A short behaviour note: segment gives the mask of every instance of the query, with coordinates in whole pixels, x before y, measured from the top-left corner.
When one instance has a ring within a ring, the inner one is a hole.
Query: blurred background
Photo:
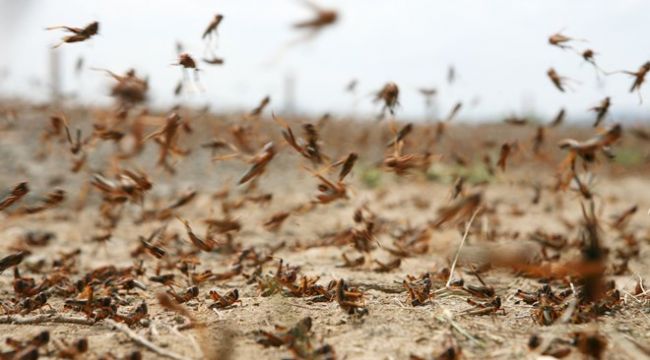
[[[588,110],[606,96],[612,96],[612,117],[620,121],[636,121],[647,115],[650,104],[650,85],[642,88],[647,101],[640,105],[637,94],[628,92],[633,79],[625,75],[601,76],[575,52],[549,46],[548,36],[559,31],[587,41],[574,43],[578,50],[593,49],[597,54],[595,60],[604,70],[635,70],[650,57],[647,35],[650,31],[650,2],[642,0],[555,0],[523,1],[341,0],[319,1],[319,5],[339,11],[339,21],[308,41],[286,46],[305,34],[291,27],[293,23],[311,18],[313,14],[301,0],[139,1],[116,0],[106,1],[67,0],[56,1],[0,0],[0,96],[46,102],[51,93],[52,80],[51,48],[62,37],[62,31],[46,31],[44,27],[57,25],[84,26],[95,19],[100,22],[100,35],[82,43],[64,44],[57,51],[60,90],[72,99],[88,105],[109,105],[110,79],[89,67],[107,68],[120,74],[132,67],[150,80],[150,105],[165,109],[177,103],[209,106],[215,113],[254,108],[264,96],[271,95],[271,110],[316,115],[326,113],[360,116],[375,115],[380,108],[371,99],[387,80],[397,82],[401,91],[397,118],[414,120],[446,115],[457,100],[465,104],[459,119],[467,121],[500,120],[510,115],[536,116],[545,122],[564,106],[571,121],[594,118]],[[180,42],[188,53],[200,60],[206,48],[201,33],[217,12],[226,16],[219,28],[217,55],[225,59],[225,65],[214,66],[201,63],[200,81],[205,91],[187,91],[177,98],[172,91],[182,76],[181,68],[171,65],[177,59],[176,42]],[[549,67],[574,80],[566,94],[555,89],[545,74]],[[428,112],[418,87],[437,88],[436,108]],[[359,83],[354,94],[344,91],[347,84],[355,78]],[[83,58],[83,70],[76,74],[74,65]],[[449,67],[454,69],[455,81],[448,82]]]

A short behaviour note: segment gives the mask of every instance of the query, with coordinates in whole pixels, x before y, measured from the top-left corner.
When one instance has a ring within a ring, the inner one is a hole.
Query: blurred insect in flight
[[[574,41],[584,41],[586,40],[573,38],[562,34],[561,31],[550,36],[548,39],[550,45],[558,47],[562,49],[572,49],[572,47],[568,45],[565,45],[569,42]]]
[[[630,75],[636,78],[635,79],[629,91],[631,93],[636,90],[638,94],[640,102],[641,104],[643,100],[641,96],[640,90],[642,85],[645,81],[645,76],[650,70],[650,60],[642,65],[640,67],[636,72],[632,71],[624,71],[626,70],[612,72],[606,74],[609,75],[617,73],[622,73]]]
[[[72,33],[72,35],[68,35],[63,37],[60,43],[53,46],[53,48],[57,48],[63,44],[68,43],[81,42],[86,40],[97,34],[99,29],[99,23],[96,21],[94,21],[82,28],[63,26],[54,26],[46,28],[46,30],[64,29],[66,31]]]
[[[375,94],[374,102],[383,102],[383,106],[379,117],[380,121],[385,115],[387,109],[391,115],[394,115],[394,110],[399,104],[399,88],[394,82],[390,82],[385,84],[383,88]]]
[[[197,64],[193,57],[187,53],[183,52],[179,54],[178,63],[174,63],[171,65],[181,66],[183,69],[183,80],[187,80],[187,74],[184,70],[192,70],[194,74],[194,82],[200,91],[202,91],[202,87],[200,86],[198,74],[200,70],[197,66]]]
[[[555,87],[562,92],[565,92],[565,87],[568,80],[570,80],[568,77],[560,76],[556,71],[554,68],[549,68],[548,72],[547,70],[547,75],[552,82]]]
[[[338,12],[335,10],[322,8],[313,2],[306,0],[301,1],[316,14],[312,18],[294,23],[292,27],[297,30],[301,30],[306,31],[306,33],[285,45],[284,47],[279,50],[277,54],[270,62],[272,64],[277,63],[288,49],[299,44],[312,40],[324,29],[332,26],[338,21]]]
[[[218,29],[224,17],[222,14],[215,14],[201,36],[203,40],[207,40],[204,55],[203,61],[207,64],[214,65],[222,65],[224,62],[223,58],[218,57],[214,52],[213,47],[211,46],[214,41],[215,44],[212,46],[216,47],[216,43],[216,39],[218,35]],[[205,58],[205,52],[209,52],[209,56]]]
[[[597,113],[597,117],[593,127],[598,127],[598,126],[605,118],[608,112],[609,108],[611,104],[610,97],[606,97],[598,105],[588,109]]]

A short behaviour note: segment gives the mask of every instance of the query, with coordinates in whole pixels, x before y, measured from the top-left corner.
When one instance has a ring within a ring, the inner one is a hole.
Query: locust
[[[216,218],[207,219],[204,221],[209,227],[208,232],[212,233],[223,234],[240,231],[243,225],[237,220],[226,217],[225,219],[214,219]]]
[[[385,273],[390,272],[395,269],[399,268],[401,264],[401,258],[397,258],[387,263],[382,262],[376,259],[373,261],[379,266],[373,270],[376,272],[381,273]]]
[[[481,285],[479,286],[468,284],[470,285],[462,285],[462,289],[470,294],[475,297],[482,298],[491,298],[495,296],[495,289],[491,286],[486,284],[483,280],[479,273],[474,269],[471,274],[477,278]]]
[[[251,168],[238,180],[238,184],[244,184],[260,176],[264,173],[269,162],[273,159],[276,154],[274,144],[270,142],[266,144],[256,155],[251,158],[248,162],[252,164]]]
[[[291,214],[291,212],[282,211],[272,215],[267,221],[265,221],[263,225],[266,230],[273,232],[277,232],[285,221]]]
[[[363,293],[355,289],[349,289],[346,283],[342,278],[336,282],[335,293],[335,298],[340,307],[346,312],[351,315],[355,314],[361,316],[366,315],[368,311],[363,300]]]
[[[394,115],[394,110],[399,104],[399,87],[394,82],[386,83],[382,89],[375,93],[375,97],[374,102],[383,102],[383,106],[378,119],[382,119],[384,116],[387,109],[391,115]]]
[[[153,185],[147,176],[147,175],[138,171],[126,169],[120,172],[117,181],[113,181],[106,178],[100,174],[94,174],[91,184],[103,192],[110,201],[115,201],[123,197],[125,198],[129,198],[132,202],[141,204],[144,198],[144,194],[151,189]]]
[[[8,195],[4,198],[0,200],[0,211],[5,209],[17,202],[26,195],[29,191],[29,187],[27,182],[21,182],[14,187]]]
[[[241,304],[241,300],[239,298],[239,293],[237,289],[234,289],[229,291],[223,295],[220,295],[216,290],[211,290],[209,293],[210,298],[215,302],[208,307],[215,309],[222,309],[227,308],[233,305],[238,302]]]
[[[445,119],[436,123],[435,134],[435,140],[440,141],[444,135],[446,131],[448,125],[459,113],[463,106],[463,102],[457,102],[452,108],[449,113]]]
[[[338,181],[341,182],[351,171],[359,156],[355,153],[353,152],[349,154],[348,155],[343,162],[340,172],[339,171]]]
[[[166,209],[173,210],[173,209],[177,209],[186,205],[193,201],[198,193],[197,191],[193,190],[192,191],[188,191],[180,195],[179,198],[175,200],[168,205]]]
[[[306,142],[305,151],[307,155],[312,161],[315,164],[321,164],[324,159],[320,148],[319,141],[319,136],[316,127],[312,124],[307,123],[303,125],[304,132],[306,137]]]
[[[650,71],[650,62],[646,62],[635,72],[628,71],[626,73],[635,77],[635,81],[634,82],[630,88],[630,92],[636,91],[640,91],[641,85],[644,83],[646,74]]]
[[[292,24],[292,29],[302,32],[300,36],[283,46],[274,58],[273,63],[281,59],[284,53],[290,48],[299,44],[315,39],[324,29],[329,28],[336,24],[338,17],[338,13],[336,10],[323,8],[310,0],[302,0],[301,2],[309,8],[314,14],[314,16],[308,19],[296,22]]]
[[[342,180],[335,182],[330,181],[326,177],[319,173],[312,173],[319,180],[318,191],[312,203],[327,204],[336,200],[343,199],[347,198],[347,188],[345,184]]]
[[[493,165],[492,160],[489,154],[484,154],[482,161],[488,173],[493,177],[496,172]]]
[[[177,144],[179,136],[179,129],[183,122],[180,116],[176,113],[172,113],[167,117],[165,125],[158,130],[146,136],[143,141],[146,141],[153,138],[160,148],[157,164],[173,174],[175,171],[173,167],[168,163],[168,155],[185,155],[189,154],[189,151],[181,149]]]
[[[295,23],[293,27],[297,29],[307,29],[312,31],[317,32],[326,27],[333,25],[338,19],[338,13],[334,10],[326,9],[322,8],[311,1],[306,0],[302,2],[307,5],[314,13],[315,11],[315,16],[311,19]]]
[[[606,337],[598,333],[579,332],[575,332],[572,334],[573,340],[573,344],[577,347],[578,351],[582,353],[586,357],[597,359],[602,359],[607,348],[607,344],[608,342]]]
[[[167,294],[174,298],[175,300],[178,304],[182,304],[187,302],[195,298],[199,295],[199,288],[196,286],[192,286],[188,288],[181,294],[179,294],[172,290],[167,290]]]
[[[24,206],[16,210],[15,214],[20,215],[35,214],[55,207],[61,204],[65,200],[66,196],[66,192],[61,189],[56,189],[46,194],[41,200],[39,204],[28,206]]]
[[[610,97],[606,97],[596,106],[590,108],[590,110],[596,112],[596,119],[594,123],[593,127],[598,127],[598,126],[605,118],[608,112],[611,105],[611,102]]]
[[[529,120],[525,117],[510,116],[505,119],[504,118],[504,123],[511,125],[520,126],[522,126],[528,124]]]
[[[111,95],[117,99],[128,107],[143,102],[147,99],[147,94],[149,87],[148,80],[139,77],[134,69],[129,69],[122,75],[117,74],[107,69],[93,68],[91,69],[104,72],[117,82],[111,87]]]
[[[615,216],[613,221],[611,225],[613,228],[621,230],[622,229],[626,226],[632,216],[633,215],[637,212],[638,208],[639,207],[635,204],[624,211],[620,214]]]
[[[112,318],[113,320],[127,324],[128,326],[132,326],[137,324],[148,316],[148,308],[145,301],[143,301],[129,313],[127,315],[123,315],[115,314]]]
[[[285,140],[296,152],[312,162],[313,165],[318,165],[323,163],[325,157],[322,153],[320,147],[318,133],[315,126],[311,124],[305,124],[304,128],[307,140],[297,139],[288,123],[280,117],[276,117],[274,113],[273,115],[274,120],[284,128],[282,135]]]
[[[548,125],[548,127],[553,128],[559,126],[563,123],[566,116],[566,111],[563,107],[557,114],[554,118]]]
[[[196,61],[190,54],[185,52],[178,53],[178,59],[176,63],[170,64],[176,66],[181,66],[182,68],[183,81],[187,81],[188,77],[187,71],[193,71],[193,83],[199,91],[204,91],[201,86],[199,80],[199,73],[202,69],[199,69]]]
[[[313,176],[319,180],[318,191],[312,203],[317,204],[327,204],[340,199],[346,199],[348,196],[346,184],[344,182],[345,177],[349,174],[357,158],[356,153],[351,153],[344,159],[328,166],[317,172],[311,172]],[[343,165],[340,171],[338,178],[336,182],[327,179],[323,173],[333,166],[342,165]]]
[[[204,240],[202,239],[194,233],[188,221],[182,218],[178,218],[184,225],[186,229],[187,234],[192,244],[200,250],[202,251],[209,252],[216,248],[217,244],[214,240],[209,238]]]
[[[0,352],[0,359],[18,359],[22,360],[35,359],[39,359],[40,348],[44,347],[50,342],[50,331],[44,330],[29,340],[23,341],[8,337],[5,341],[6,344],[13,349],[9,351]]]
[[[251,118],[256,118],[260,116],[264,110],[270,103],[271,99],[270,96],[265,96],[260,102],[257,107],[256,107],[247,115]]]
[[[433,221],[429,223],[433,228],[438,228],[444,224],[454,219],[461,220],[467,219],[478,209],[482,202],[483,197],[481,192],[476,192],[455,200],[449,204],[438,209],[438,217]]]
[[[609,147],[619,140],[622,135],[622,126],[619,124],[615,124],[602,133],[592,138],[582,142],[572,139],[567,139],[563,140],[559,143],[559,147],[568,151],[568,155],[563,164],[574,164],[577,157],[579,157],[588,162],[594,162],[597,151],[604,151],[606,154],[609,150]]]
[[[597,55],[597,53],[591,49],[586,49],[580,53],[580,55],[583,59],[586,62],[592,65],[596,71],[597,77],[599,73],[601,73],[608,74],[603,70],[602,70],[596,62],[595,59],[595,55]]]
[[[585,40],[573,38],[562,34],[563,33],[559,32],[549,36],[548,41],[550,45],[558,47],[564,50],[565,49],[571,49],[572,47],[566,44],[569,42],[574,41],[583,41]]]
[[[11,267],[13,267],[19,265],[28,254],[27,252],[22,251],[20,252],[8,255],[0,259],[0,273]]]
[[[211,150],[213,156],[216,156],[216,152],[222,149],[230,149],[234,151],[238,150],[235,146],[225,141],[219,139],[215,139],[208,142],[201,144],[201,147],[206,149],[210,149],[210,152]]]
[[[582,58],[587,62],[591,63],[592,65],[596,66],[594,59],[595,54],[596,54],[593,50],[589,49],[585,49],[581,54]]]
[[[461,102],[457,102],[452,108],[450,112],[446,118],[445,117],[445,122],[449,122],[455,118],[462,108],[463,107],[463,103]]]
[[[410,282],[406,280],[403,281],[403,285],[406,289],[412,306],[420,306],[424,305],[434,296],[431,292],[432,285],[430,275],[429,277],[427,273],[418,283]]]
[[[394,139],[389,142],[386,147],[390,147],[403,140],[408,134],[412,132],[413,128],[413,124],[412,123],[408,123],[398,131]]]
[[[505,316],[505,309],[502,308],[501,298],[497,296],[493,300],[486,302],[478,302],[471,299],[467,299],[467,302],[474,307],[463,312],[468,315],[485,315],[492,314],[501,313]]]
[[[349,81],[345,87],[345,91],[349,93],[353,93],[355,92],[358,85],[358,81],[357,79],[353,79]]]
[[[567,78],[559,75],[554,68],[549,68],[547,71],[547,75],[553,84],[559,91],[564,92],[565,92],[565,82],[569,79]]]
[[[190,54],[186,53],[180,53],[178,58],[178,62],[172,65],[177,65],[182,67],[185,69],[191,69],[195,71],[198,71],[197,65],[195,60],[194,59]]]
[[[88,350],[89,346],[87,338],[82,338],[75,341],[71,344],[64,340],[60,340],[55,342],[54,343],[57,348],[57,354],[59,358],[66,359],[72,359],[83,358]]]
[[[155,282],[171,287],[173,285],[175,285],[175,275],[173,274],[165,274],[161,275],[158,275],[150,277],[149,280]]]
[[[628,71],[624,70],[607,73],[605,74],[609,75],[617,73],[621,73],[629,75],[635,78],[633,83],[629,90],[630,94],[636,90],[639,95],[639,99],[641,103],[642,101],[641,92],[640,94],[641,87],[645,81],[645,77],[650,70],[650,61],[647,61],[639,67],[638,71]]]
[[[497,165],[504,173],[506,169],[506,162],[509,155],[511,151],[512,147],[510,143],[503,143],[501,147],[498,162],[497,160]]]
[[[395,134],[394,139],[387,145],[393,147],[393,151],[385,156],[383,164],[389,170],[394,172],[398,175],[405,175],[412,169],[421,169],[425,171],[429,166],[432,160],[432,154],[427,152],[423,154],[402,154],[402,150],[404,146],[404,138],[412,131],[412,124],[405,125],[398,133],[394,128],[394,124],[391,123],[391,129]]]
[[[54,26],[46,28],[46,30],[51,30],[62,29],[72,34],[63,37],[61,42],[53,46],[53,48],[57,48],[65,43],[70,43],[81,42],[89,39],[98,33],[99,27],[99,23],[96,21],[94,21],[82,28],[65,26]]]
[[[225,59],[218,57],[214,56],[210,58],[202,58],[202,61],[207,64],[212,65],[223,65],[225,61],[223,60]],[[177,91],[180,92],[180,91],[181,90]]]
[[[18,313],[22,315],[25,315],[32,312],[45,306],[52,307],[48,303],[48,296],[46,292],[41,292],[32,297],[26,298],[18,304],[18,309],[13,310],[13,313]]]
[[[217,35],[218,28],[222,21],[223,21],[224,17],[222,14],[215,14],[210,22],[204,31],[202,35],[202,39],[209,39],[212,37],[216,37]]]

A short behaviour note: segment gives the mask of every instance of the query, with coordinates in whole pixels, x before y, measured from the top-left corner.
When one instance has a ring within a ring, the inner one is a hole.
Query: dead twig
[[[139,335],[125,325],[121,324],[109,319],[105,319],[104,321],[113,328],[123,333],[136,343],[163,357],[165,357],[177,360],[184,360],[189,359],[178,354],[164,349],[149,341],[143,337]]]
[[[40,314],[42,315],[28,316],[30,317],[10,315],[0,316],[0,324],[5,324],[28,325],[34,324],[55,323],[65,323],[83,325],[93,325],[96,321],[82,317],[60,315],[56,315]]]

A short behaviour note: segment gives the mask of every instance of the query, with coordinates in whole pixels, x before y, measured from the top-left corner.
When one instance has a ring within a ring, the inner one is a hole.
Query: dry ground
[[[281,293],[261,298],[257,283],[248,284],[243,276],[200,284],[200,296],[185,304],[194,317],[207,324],[207,331],[176,329],[187,320],[158,306],[155,294],[168,288],[146,279],[153,274],[156,261],[144,255],[146,274],[140,278],[148,288],[120,295],[128,304],[119,311],[126,311],[144,299],[149,307],[149,319],[131,328],[161,347],[189,358],[200,358],[200,341],[219,349],[222,358],[229,347],[231,359],[274,359],[291,357],[286,347],[266,348],[256,343],[255,330],[274,331],[274,325],[292,326],[307,315],[313,319],[314,345],[330,344],[340,359],[405,359],[411,354],[423,356],[440,353],[450,337],[457,341],[465,358],[532,358],[539,356],[526,347],[530,334],[537,333],[546,339],[567,337],[576,330],[598,331],[608,339],[605,359],[636,359],[645,355],[629,338],[646,345],[650,344],[650,299],[631,295],[639,277],[647,280],[650,275],[650,231],[647,212],[650,207],[650,191],[645,162],[631,167],[602,164],[597,167],[595,189],[605,245],[614,248],[622,245],[616,231],[609,226],[611,217],[636,203],[639,207],[627,229],[640,241],[640,255],[629,262],[629,273],[612,277],[624,300],[620,309],[587,324],[539,326],[532,318],[532,307],[515,298],[516,289],[535,291],[541,283],[501,270],[490,270],[482,276],[502,299],[505,313],[480,316],[466,315],[468,295],[462,292],[441,292],[425,306],[412,307],[401,283],[407,276],[438,271],[448,266],[462,236],[462,223],[432,232],[427,253],[403,259],[400,267],[385,274],[372,271],[376,266],[369,261],[358,269],[341,268],[343,252],[351,254],[351,246],[306,246],[353,225],[353,211],[364,203],[387,224],[388,230],[378,235],[377,242],[391,245],[390,232],[410,226],[419,227],[436,217],[436,209],[448,203],[455,167],[445,160],[435,167],[443,175],[432,180],[416,174],[402,179],[383,172],[375,175],[370,168],[381,156],[381,150],[362,152],[362,159],[352,173],[350,199],[323,206],[305,214],[293,214],[275,234],[261,227],[270,214],[310,201],[317,182],[298,166],[304,162],[285,148],[280,156],[271,163],[269,172],[263,176],[258,193],[273,192],[273,200],[269,205],[248,204],[232,214],[244,226],[233,238],[238,245],[263,249],[286,243],[264,267],[264,273],[273,273],[279,259],[299,267],[301,274],[320,277],[319,284],[342,278],[363,291],[369,314],[361,317],[347,315],[336,302],[319,303]],[[27,230],[51,231],[57,236],[45,247],[35,247],[20,269],[39,281],[45,274],[30,274],[25,264],[58,257],[60,252],[81,249],[75,280],[96,267],[110,265],[125,267],[135,264],[130,252],[138,245],[138,235],[146,236],[162,222],[133,223],[142,209],[139,205],[128,205],[108,244],[93,243],[99,198],[95,191],[81,211],[74,210],[77,193],[92,172],[105,168],[111,145],[103,143],[81,173],[71,175],[65,145],[55,144],[46,161],[34,159],[41,145],[36,141],[47,115],[38,113],[0,132],[0,191],[4,191],[20,181],[29,181],[33,194],[24,201],[29,202],[56,186],[66,190],[69,197],[64,205],[41,214],[19,217],[0,214],[0,255],[5,256]],[[515,157],[507,172],[488,178],[484,184],[468,184],[466,188],[484,191],[484,202],[494,213],[476,218],[455,275],[476,284],[466,266],[486,247],[537,249],[527,238],[536,230],[563,234],[575,240],[580,219],[580,196],[574,192],[552,192],[554,166],[559,156],[551,155],[541,163],[530,162],[530,156]],[[171,176],[153,166],[156,148],[151,144],[143,155],[129,163],[143,167],[151,175],[155,187],[147,197],[145,207],[168,201],[187,189],[197,189],[200,195],[176,214],[189,220],[199,235],[205,233],[203,219],[222,216],[221,201],[210,195],[239,177],[247,165],[236,163],[210,163],[208,152],[196,146],[210,137],[198,132],[180,142],[195,151],[178,164],[178,175]],[[1,336],[25,339],[46,328],[54,339],[74,340],[86,336],[91,349],[83,358],[96,358],[109,352],[119,357],[138,349],[146,359],[160,357],[140,346],[101,320],[93,325],[56,324],[50,323],[30,325],[0,324]],[[470,157],[478,139],[499,141],[504,138],[528,140],[535,129],[498,126],[487,131],[467,126],[450,135],[455,140],[436,151],[458,151]],[[234,256],[230,254],[202,252],[197,270],[226,271]],[[207,292],[215,288],[220,294],[238,288],[242,302],[226,309],[211,310]],[[13,296],[11,269],[0,275],[0,302],[10,303]],[[324,136],[324,149],[339,156],[355,145],[345,139],[336,144],[328,143],[333,137]],[[185,249],[190,249],[182,223],[173,218],[168,221],[167,233],[178,233]],[[51,309],[42,308],[29,315],[65,312],[62,297],[50,298]],[[539,204],[532,204],[532,182],[539,182],[543,188]],[[377,247],[368,257],[386,262],[392,259],[389,253]],[[178,269],[166,271],[176,273],[179,292],[189,285]],[[243,189],[231,185],[230,200],[243,196]],[[485,233],[493,228],[499,235],[493,240],[485,240]],[[578,255],[575,249],[561,255],[565,258]],[[581,358],[575,347],[568,358]],[[434,282],[434,290],[444,287],[444,281]],[[644,146],[626,141],[627,148]],[[367,178],[373,175],[379,179],[377,185]],[[552,138],[547,149],[556,148]],[[576,129],[564,133],[581,134]],[[588,138],[591,130],[581,132]]]

